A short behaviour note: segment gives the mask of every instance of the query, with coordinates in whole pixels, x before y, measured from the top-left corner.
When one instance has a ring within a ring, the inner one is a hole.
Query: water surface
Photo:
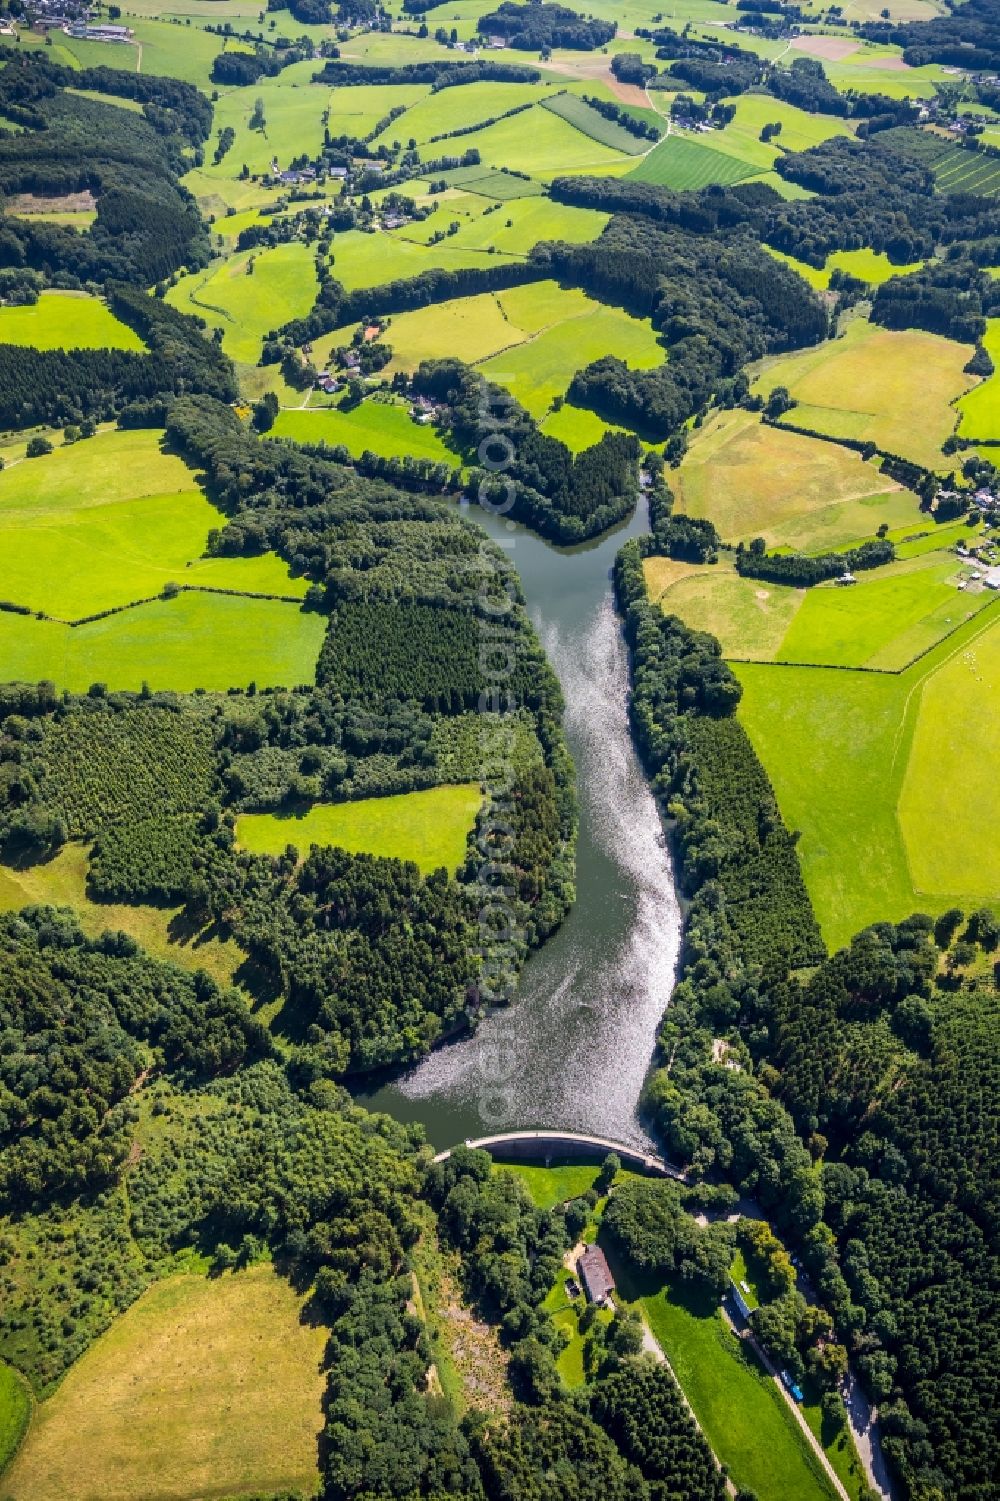
[[[612,603],[610,569],[624,539],[648,529],[645,513],[596,544],[564,551],[475,509],[470,514],[505,544],[520,574],[530,613],[567,699],[566,730],[576,767],[580,812],[576,902],[564,925],[525,966],[514,1003],[489,1015],[475,1034],[443,1047],[392,1083],[359,1097],[367,1106],[423,1123],[433,1144],[443,1148],[471,1136],[516,1128],[558,1128],[584,1131],[635,1144],[648,1141],[636,1117],[636,1103],[651,1059],[657,1026],[671,991],[679,944],[680,920],[669,855],[657,809],[638,762],[627,724],[627,651]]]

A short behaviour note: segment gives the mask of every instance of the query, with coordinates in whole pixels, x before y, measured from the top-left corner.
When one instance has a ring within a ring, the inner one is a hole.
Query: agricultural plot
[[[11,465],[0,472],[0,599],[65,620],[76,620],[158,594],[169,584],[303,598],[306,581],[292,578],[285,563],[273,553],[253,558],[203,558],[209,534],[224,519],[195,483],[193,474],[180,457],[163,450],[160,434],[150,429],[104,432],[89,440],[62,447],[42,458]]]
[[[595,210],[557,203],[546,197],[527,196],[508,202],[499,208],[491,208],[473,193],[463,192],[433,199],[439,207],[427,220],[410,224],[392,233],[401,239],[425,241],[454,221],[459,224],[459,230],[448,238],[448,243],[456,248],[499,253],[505,256],[525,256],[542,240],[560,240],[572,243],[584,243],[596,239],[608,221],[609,215]]]
[[[988,197],[1000,196],[1000,159],[941,140],[937,137],[922,136],[923,140],[934,139],[934,148],[920,151],[920,156],[932,170],[937,190],[944,193],[972,193]]]
[[[237,822],[237,839],[242,847],[256,854],[280,854],[291,844],[304,856],[312,844],[338,847],[353,853],[363,853],[415,863],[426,876],[442,866],[450,872],[457,870],[465,858],[467,841],[482,802],[482,793],[477,783],[441,786],[411,793],[314,806],[300,814],[242,814]]]
[[[805,591],[740,577],[731,562],[701,566],[655,557],[645,560],[644,570],[649,597],[667,614],[677,615],[691,628],[711,633],[718,639],[724,655],[729,659],[773,661],[805,596]]]
[[[411,278],[431,269],[456,270],[489,265],[495,260],[486,250],[457,245],[458,234],[434,245],[426,245],[418,238],[405,238],[395,232],[369,234],[359,230],[351,230],[334,235],[331,256],[332,273],[348,290],[376,286],[397,279]],[[449,223],[446,205],[442,205],[442,227]],[[504,262],[514,258],[500,253],[494,258]]]
[[[990,318],[987,323],[987,328],[983,343],[994,364],[994,373],[979,384],[959,401],[958,408],[961,414],[958,431],[961,436],[995,442],[1000,441],[1000,318]]]
[[[632,155],[643,155],[654,145],[648,139],[634,135],[612,120],[607,119],[583,99],[566,92],[561,92],[543,101],[545,107],[573,125],[585,135],[612,149]]]
[[[736,183],[756,175],[762,169],[751,165],[735,156],[715,149],[688,135],[672,134],[661,142],[628,174],[631,178],[681,191],[693,190],[715,183],[724,185]]]
[[[901,674],[738,663],[735,668],[744,690],[738,714],[770,776],[786,823],[801,834],[798,846],[804,877],[827,943],[836,947],[873,920],[898,921],[915,910],[939,912],[955,904],[969,910],[1000,898],[1000,870],[991,830],[1000,811],[1000,768],[991,707],[1000,683],[1000,634],[995,601]]]
[[[381,457],[415,457],[457,466],[459,458],[444,442],[431,423],[420,425],[411,419],[408,406],[392,402],[369,399],[352,408],[287,408],[279,412],[271,436],[288,438],[307,444],[344,445],[355,458],[367,450]]]
[[[0,306],[0,343],[29,346],[43,350],[109,348],[145,352],[146,346],[136,333],[114,316],[103,301],[87,295],[68,292],[44,291],[33,306]]]
[[[593,412],[564,401],[558,408],[549,412],[540,425],[542,431],[547,435],[559,440],[574,453],[580,452],[598,443],[606,431],[620,431],[615,425],[606,423]]]
[[[728,101],[735,109],[734,119],[720,131],[713,131],[701,139],[713,149],[731,154],[750,165],[767,171],[782,153],[803,151],[835,136],[853,133],[850,125],[840,117],[809,113],[794,106],[764,95],[747,94]],[[781,131],[773,144],[760,141],[760,133],[765,124],[780,124]]]
[[[302,242],[295,241],[264,250],[239,253],[198,272],[183,277],[167,291],[166,301],[181,311],[201,316],[211,327],[223,330],[223,347],[234,361],[256,365],[265,335],[290,320],[307,315],[315,299],[317,287],[313,251]]]
[[[33,1501],[185,1501],[192,1496],[223,1497],[302,1490],[311,1493],[318,1480],[318,1437],[322,1424],[324,1330],[301,1316],[305,1300],[267,1265],[215,1278],[186,1274],[170,1277],[152,1287],[82,1356],[53,1396],[38,1408],[23,1447],[0,1486],[2,1497],[31,1497]]]
[[[180,908],[93,901],[87,894],[88,853],[80,844],[65,844],[51,860],[17,869],[0,866],[0,912],[38,904],[71,907],[81,928],[91,938],[108,931],[126,932],[155,957],[193,971],[204,969],[221,985],[231,985],[244,956],[236,942],[193,929]],[[2,1442],[0,1438],[0,1466],[2,1470]]]
[[[404,143],[412,136],[422,148],[436,138],[494,119],[519,106],[535,104],[545,97],[551,85],[529,83],[503,83],[485,81],[442,90],[432,95],[427,88],[422,90],[423,97],[414,102],[405,115],[390,123],[373,144],[391,144],[395,139]],[[463,134],[451,146],[441,142],[439,147],[422,151],[422,157],[429,159],[438,155],[461,152],[467,140]],[[346,91],[335,90],[335,99]],[[367,86],[357,92],[369,93]]]
[[[633,158],[590,139],[575,127],[549,110],[536,105],[528,110],[460,138],[462,148],[478,148],[483,164],[498,168],[504,166],[544,179],[585,168],[596,170],[627,170]]]
[[[430,94],[430,86],[421,84],[385,85],[365,84],[360,86],[336,87],[324,93],[324,104],[329,110],[327,128],[332,138],[345,135],[357,138],[367,136],[383,118],[395,108],[403,107],[410,110]],[[396,127],[408,126],[403,135],[404,142],[411,134],[407,120],[400,119],[394,123]],[[391,128],[386,134],[390,140],[395,138]]]
[[[541,196],[544,190],[541,184],[533,180],[499,169],[470,166],[450,169],[437,175],[435,181],[444,181],[450,187],[462,187],[466,191],[490,199],[503,202],[527,196]]]
[[[691,565],[664,558],[649,558],[644,565],[648,592],[666,613],[679,615],[690,627],[715,634],[727,659],[901,672],[993,601],[992,593],[973,593],[957,587],[962,571],[953,555],[939,551],[895,562],[872,573],[862,573],[854,586],[846,589],[831,583],[809,589],[797,589],[739,575],[730,559],[714,565]]]
[[[213,114],[213,134],[208,143],[210,148],[222,129],[231,128],[236,136],[233,144],[220,163],[213,163],[211,150],[207,151],[203,172],[207,180],[237,177],[244,164],[253,175],[267,172],[274,158],[284,169],[295,156],[305,152],[311,157],[318,153],[323,143],[322,115],[331,95],[326,88],[305,81],[297,84],[286,82],[287,73],[272,79],[261,79],[253,86],[232,89],[220,95]],[[258,98],[263,101],[265,124],[262,129],[250,130],[249,125]]]
[[[767,362],[753,390],[765,396],[777,385],[786,386],[798,405],[787,414],[787,422],[829,435],[874,442],[881,448],[929,468],[943,467],[941,446],[954,429],[955,415],[951,403],[970,388],[975,378],[963,373],[972,348],[940,336],[915,330],[887,331],[854,317],[840,337],[819,346]]]
[[[0,1474],[4,1469],[16,1451],[29,1422],[31,1410],[31,1400],[27,1384],[13,1368],[0,1361]]]
[[[508,389],[535,417],[541,417],[568,387],[578,369],[604,354],[613,353],[637,368],[652,368],[665,358],[650,323],[595,301],[579,289],[561,289],[556,282],[542,281],[500,293],[454,300],[393,317],[386,337],[394,352],[394,367],[412,371],[422,360],[456,355]],[[604,428],[595,417],[586,427],[591,433],[598,422],[596,442]]]
[[[6,612],[0,613],[0,680],[52,681],[60,691],[85,692],[93,683],[103,683],[113,690],[139,691],[145,681],[151,688],[187,692],[200,688],[215,692],[256,683],[260,687],[294,686],[313,682],[326,619],[285,602],[208,593],[185,592],[172,599],[155,600],[76,627]]]
[[[594,303],[588,311],[552,324],[520,345],[508,349],[481,364],[482,373],[502,385],[537,419],[548,413],[555,399],[564,395],[577,371],[593,361],[611,353],[635,368],[650,369],[664,362],[664,352],[648,320],[636,318],[620,309]]]
[[[881,523],[893,528],[918,519],[917,497],[883,476],[874,462],[864,462],[855,451],[760,422],[756,415],[739,409],[713,414],[697,434],[672,481],[680,511],[711,520],[727,544],[762,536],[770,547],[783,546],[810,553],[828,550],[874,535]]]

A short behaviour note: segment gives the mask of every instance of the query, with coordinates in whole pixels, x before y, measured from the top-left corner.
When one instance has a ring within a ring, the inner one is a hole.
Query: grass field
[[[655,144],[650,139],[634,135],[612,120],[607,119],[582,98],[569,93],[560,93],[545,100],[545,107],[566,120],[585,135],[614,150],[630,155],[642,155]]]
[[[0,1362],[0,1476],[19,1447],[31,1416],[31,1397],[25,1381],[12,1367]]]
[[[593,1186],[601,1168],[597,1163],[565,1163],[548,1167],[517,1161],[506,1161],[494,1156],[496,1169],[513,1172],[526,1186],[535,1205],[542,1210],[549,1210],[571,1199],[581,1197]]]
[[[398,231],[389,232],[397,241],[423,244],[431,252],[441,247],[426,244],[432,236],[456,222],[459,226],[457,233],[448,236],[446,244],[454,250],[494,253],[506,256],[526,256],[539,241],[555,239],[580,244],[595,239],[608,221],[608,215],[592,210],[558,203],[546,197],[525,196],[510,200],[498,209],[491,201],[459,186],[442,194],[432,195],[427,201],[435,205],[435,212],[421,222],[414,221]]]
[[[649,595],[668,614],[678,615],[690,628],[709,632],[718,639],[725,657],[742,660],[773,661],[805,596],[805,591],[739,577],[730,562],[709,566],[690,565],[663,558],[646,559],[644,569]]]
[[[182,908],[95,902],[88,897],[86,887],[88,853],[80,844],[67,844],[49,861],[17,869],[0,865],[0,910],[16,910],[26,905],[47,904],[72,908],[83,931],[93,938],[108,930],[126,932],[153,956],[192,971],[204,968],[221,986],[230,984],[245,955],[233,941],[190,929],[182,918]]]
[[[455,465],[459,463],[459,457],[448,448],[432,424],[417,424],[411,419],[407,405],[367,399],[351,410],[309,408],[280,411],[271,432],[273,436],[289,438],[302,443],[335,445],[344,444],[355,458],[367,450],[383,457],[403,457],[407,455]]]
[[[444,135],[454,130],[474,126],[521,105],[537,103],[548,94],[557,92],[551,85],[484,81],[431,93],[428,86],[421,90],[421,95],[401,117],[391,123],[372,143],[376,146],[398,140],[404,144],[412,136],[420,146],[430,142],[432,137]],[[464,148],[465,137],[459,137],[462,144],[448,145],[443,142],[421,154],[427,159],[452,152],[458,155]],[[367,85],[357,93],[369,93]],[[334,98],[344,92],[336,89]],[[513,162],[505,165],[520,166]]]
[[[464,861],[467,835],[473,827],[483,797],[478,784],[469,783],[436,787],[404,794],[333,804],[317,804],[300,814],[242,814],[237,822],[238,843],[255,854],[281,854],[290,843],[304,856],[312,844],[341,847],[352,853],[366,853],[415,863],[425,875],[443,866],[453,873]]]
[[[569,403],[563,403],[559,409],[549,413],[539,425],[544,433],[561,441],[575,454],[597,443],[606,431],[619,430],[615,425],[606,423],[589,409],[577,407]]]
[[[199,315],[212,327],[223,329],[223,348],[234,361],[257,364],[264,336],[293,318],[305,316],[312,306],[317,290],[313,251],[303,243],[295,241],[259,251],[237,253],[204,269],[183,277],[168,291],[166,301],[183,312]]]
[[[512,329],[521,330],[522,340],[479,365],[483,373],[507,388],[538,419],[550,409],[554,398],[565,393],[575,373],[588,363],[610,352],[636,368],[650,369],[663,362],[665,356],[649,321],[597,302],[578,290],[562,291],[555,283],[541,282],[499,294],[498,300]]]
[[[303,597],[307,582],[290,577],[287,565],[273,553],[253,558],[202,558],[210,530],[221,525],[221,515],[194,482],[194,475],[178,456],[164,451],[157,430],[106,431],[87,441],[61,447],[45,457],[12,465],[0,472],[0,598],[70,621],[158,594],[169,583]]]
[[[733,155],[703,143],[702,139],[686,135],[672,134],[664,140],[628,174],[630,178],[663,186],[679,191],[693,190],[711,184],[732,184],[756,175],[761,169]]]
[[[969,389],[975,380],[962,372],[972,348],[940,336],[915,330],[886,331],[858,317],[849,321],[842,336],[817,347],[768,361],[753,389],[766,396],[777,384],[786,386],[799,405],[788,414],[788,422],[835,436],[874,441],[879,446],[925,466],[944,468],[940,446],[955,428],[955,413],[950,403]]]
[[[185,592],[171,600],[158,600],[76,627],[5,612],[0,613],[0,680],[51,681],[59,688],[81,693],[99,681],[114,689],[138,691],[146,681],[151,688],[188,692],[201,688],[218,692],[255,683],[260,687],[293,686],[311,683],[326,624],[324,617],[279,601]]]
[[[626,170],[632,160],[631,156],[611,149],[586,136],[574,126],[537,104],[530,109],[459,139],[463,150],[470,147],[478,149],[483,163],[498,168],[505,166],[544,179],[584,168]]]
[[[393,369],[413,370],[422,360],[455,355],[478,367],[491,379],[503,384],[538,418],[547,412],[556,396],[564,394],[578,369],[604,354],[613,353],[637,368],[652,368],[666,357],[649,322],[596,301],[578,289],[562,289],[554,281],[544,281],[498,293],[457,299],[394,316],[386,337],[394,352]],[[596,442],[606,427],[591,413],[582,418],[589,442]]]
[[[679,509],[698,517],[709,517],[727,543],[763,536],[770,547],[782,545],[809,552],[826,550],[865,537],[873,537],[882,522],[893,528],[919,519],[917,497],[885,478],[873,462],[864,462],[857,453],[834,444],[761,423],[757,415],[738,409],[713,413],[696,435],[672,481]]]
[[[134,331],[114,316],[102,301],[86,295],[67,292],[49,291],[41,294],[37,303],[31,306],[0,307],[0,342],[49,350],[56,349],[109,348],[145,352],[146,346]]]
[[[310,1493],[318,1480],[318,1436],[322,1423],[324,1329],[302,1319],[303,1298],[267,1265],[211,1279],[192,1274],[170,1277],[152,1287],[81,1357],[54,1395],[38,1409],[20,1453],[0,1486],[0,1496],[10,1501],[189,1501],[192,1496],[225,1498],[299,1490]]]
[[[987,322],[987,328],[983,343],[994,364],[994,373],[978,384],[962,398],[958,405],[961,416],[958,430],[961,436],[1000,442],[1000,318],[989,318]]]
[[[726,1327],[716,1302],[680,1285],[641,1299],[651,1330],[662,1347],[712,1449],[739,1487],[754,1491],[761,1501],[831,1501],[832,1489],[773,1382],[751,1351]]]
[[[771,778],[785,822],[801,834],[798,849],[805,879],[828,944],[839,945],[870,921],[899,920],[914,910],[940,912],[952,904],[970,908],[1000,901],[1000,871],[991,829],[1000,811],[1000,778],[989,697],[996,689],[1000,647],[995,601],[900,675],[738,663],[735,669],[744,689],[739,714]]]

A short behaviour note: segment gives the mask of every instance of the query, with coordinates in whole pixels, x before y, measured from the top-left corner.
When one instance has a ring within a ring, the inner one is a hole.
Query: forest
[[[676,1160],[701,1177],[717,1172],[760,1203],[799,1251],[823,1303],[880,1409],[883,1442],[910,1496],[985,1496],[997,1455],[991,1391],[998,1316],[990,1292],[997,1205],[989,1176],[1000,1129],[995,1097],[996,1053],[985,1041],[999,1004],[996,989],[939,975],[940,958],[960,937],[969,950],[993,951],[997,928],[990,914],[951,913],[937,924],[918,914],[898,926],[882,923],[858,935],[848,948],[826,958],[790,836],[782,822],[765,772],[733,714],[740,691],[711,636],[698,635],[648,602],[642,572],[643,545],[632,541],[619,553],[615,583],[632,653],[632,715],[638,744],[669,819],[683,887],[690,900],[679,979],[659,1034],[661,1065],[648,1083],[644,1107]],[[644,1235],[647,1256],[678,1258],[688,1254],[669,1217],[654,1218],[615,1200],[624,1235]],[[711,1040],[722,1032],[748,1067],[734,1070],[715,1061]],[[664,551],[670,522],[662,522],[644,550]]]

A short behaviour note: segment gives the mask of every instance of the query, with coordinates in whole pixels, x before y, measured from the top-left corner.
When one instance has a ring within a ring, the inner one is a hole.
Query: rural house
[[[577,1263],[577,1269],[589,1302],[601,1304],[606,1303],[615,1288],[614,1281],[604,1253],[598,1246],[594,1245],[585,1247]]]

